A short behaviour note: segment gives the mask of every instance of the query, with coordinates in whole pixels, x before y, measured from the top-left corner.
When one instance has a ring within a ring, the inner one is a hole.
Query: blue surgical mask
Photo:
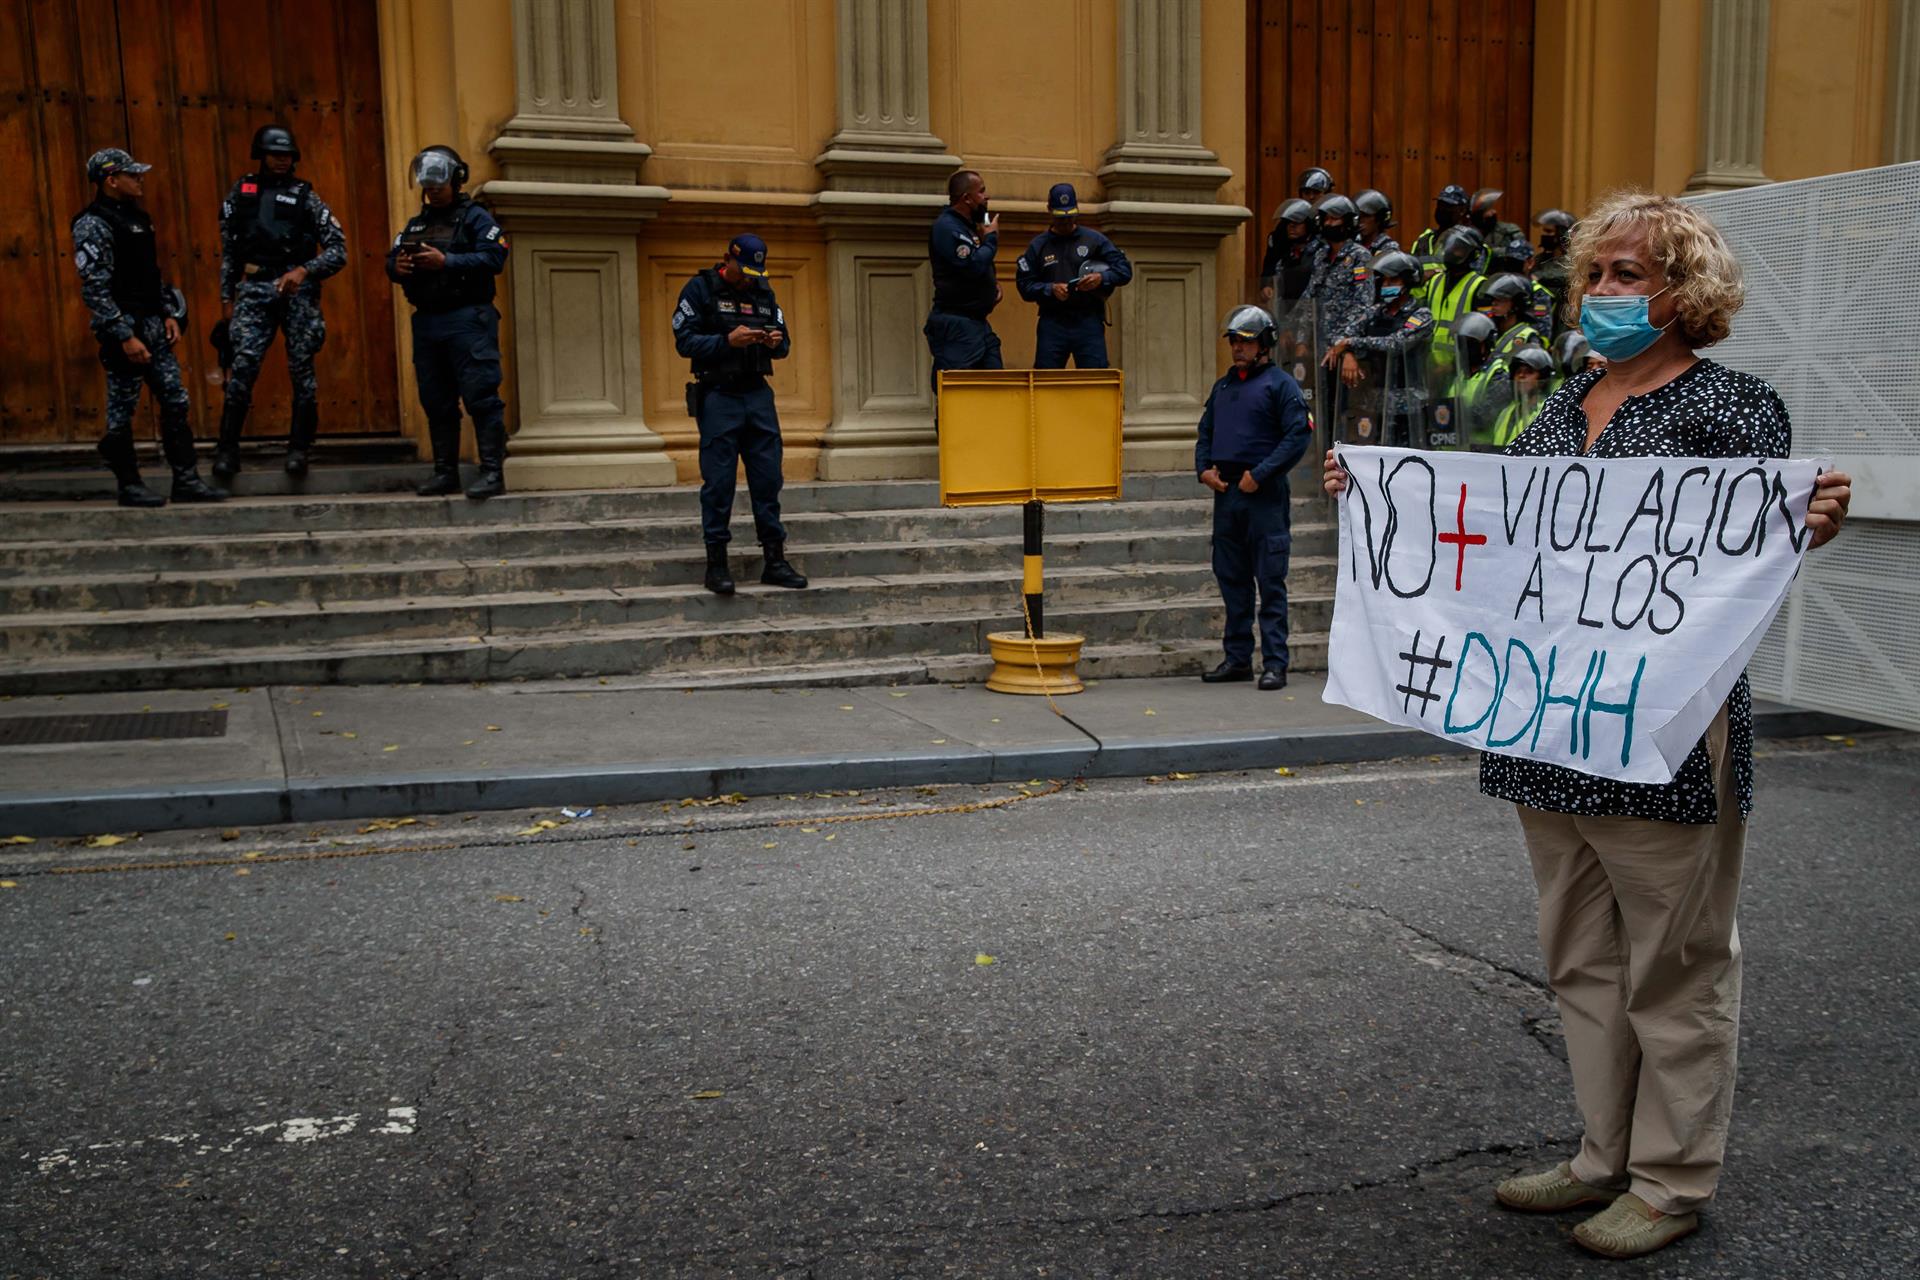
[[[1651,299],[1665,292],[1664,288],[1652,295],[1588,296],[1582,300],[1580,328],[1592,349],[1609,361],[1629,360],[1647,350],[1660,336],[1667,326],[1655,327],[1649,321],[1648,310]]]
[[[1391,301],[1400,297],[1403,291],[1403,286],[1396,284],[1382,284],[1379,289],[1379,296],[1382,301]]]

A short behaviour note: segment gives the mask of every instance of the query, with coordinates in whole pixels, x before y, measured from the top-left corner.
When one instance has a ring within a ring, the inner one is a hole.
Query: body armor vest
[[[312,186],[301,179],[282,185],[272,185],[256,173],[242,180],[232,200],[232,217],[238,230],[237,250],[249,278],[261,276],[275,277],[315,256],[318,246],[318,231],[306,202]]]
[[[416,272],[402,280],[403,291],[411,304],[422,312],[441,312],[492,301],[495,286],[490,271],[450,268],[437,272]],[[446,210],[424,209],[408,222],[400,237],[400,243],[429,245],[448,255],[472,252],[477,245],[465,215],[470,198],[462,196]]]
[[[76,223],[87,214],[97,215],[110,227],[114,243],[114,264],[110,289],[115,302],[129,317],[155,317],[164,314],[165,303],[152,224],[146,213],[129,203],[98,198],[72,220]]]
[[[745,290],[732,290],[716,269],[703,267],[698,276],[707,286],[706,312],[701,318],[703,332],[724,336],[738,325],[767,331],[778,327],[776,298],[770,288],[756,283]],[[772,374],[772,353],[765,347],[753,346],[741,348],[726,347],[715,359],[694,361],[692,370],[696,378],[711,385],[731,386],[752,385]]]

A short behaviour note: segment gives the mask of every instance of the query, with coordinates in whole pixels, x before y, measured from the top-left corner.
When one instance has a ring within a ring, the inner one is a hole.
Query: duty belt
[[[695,380],[705,389],[727,393],[737,393],[754,390],[766,382],[765,374],[740,372],[729,373],[706,371],[695,374]]]

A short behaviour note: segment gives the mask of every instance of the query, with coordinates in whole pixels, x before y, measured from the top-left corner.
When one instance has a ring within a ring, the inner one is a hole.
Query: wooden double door
[[[1248,7],[1249,166],[1258,235],[1263,239],[1277,205],[1296,194],[1297,174],[1313,165],[1332,173],[1337,190],[1350,196],[1371,186],[1392,198],[1399,223],[1394,235],[1405,247],[1430,222],[1434,197],[1446,184],[1504,189],[1501,217],[1529,229],[1535,0],[1252,0]]]
[[[0,448],[93,442],[103,429],[104,384],[72,260],[71,219],[91,198],[84,161],[97,147],[122,146],[155,169],[147,178],[145,202],[155,221],[163,272],[189,295],[190,317],[179,351],[200,437],[215,435],[221,407],[217,360],[206,336],[219,315],[219,208],[234,179],[251,168],[250,139],[259,125],[278,121],[292,128],[303,152],[298,172],[314,184],[346,229],[350,265],[324,286],[328,336],[318,362],[322,431],[328,435],[399,433],[393,312],[382,263],[389,237],[376,0],[0,0],[0,214]],[[285,432],[290,402],[282,345],[277,340],[255,390],[249,435]],[[151,437],[157,421],[144,396],[140,433]]]

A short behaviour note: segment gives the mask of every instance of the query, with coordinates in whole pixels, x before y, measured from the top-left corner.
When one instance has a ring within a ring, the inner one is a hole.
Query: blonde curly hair
[[[1745,291],[1742,269],[1716,226],[1698,210],[1680,200],[1637,189],[1622,189],[1608,193],[1590,213],[1576,224],[1570,246],[1567,317],[1576,326],[1590,268],[1602,247],[1636,230],[1644,231],[1655,268],[1663,274],[1678,309],[1677,322],[1687,344],[1695,349],[1712,345],[1729,336],[1732,318],[1744,303]]]

